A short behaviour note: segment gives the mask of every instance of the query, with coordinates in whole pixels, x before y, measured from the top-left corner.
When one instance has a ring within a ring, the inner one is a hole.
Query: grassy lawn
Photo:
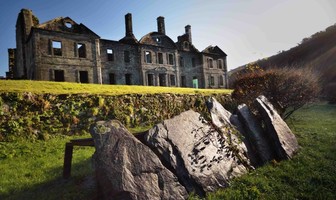
[[[233,180],[230,188],[209,194],[206,199],[336,199],[336,122],[336,105],[318,104],[304,108],[295,113],[287,122],[297,137],[301,148],[299,153],[290,161],[273,162],[256,170],[249,174]],[[62,168],[65,143],[75,137],[58,136],[47,141],[23,141],[19,139],[15,142],[7,143],[0,143],[0,199],[95,199],[96,192],[92,184],[93,176],[93,170],[90,158],[94,151],[92,147],[75,147],[73,158],[72,177],[68,180],[62,180]],[[86,135],[80,137],[90,137]]]
[[[167,87],[143,86],[139,86],[115,85],[83,84],[78,83],[60,82],[40,81],[18,80],[0,80],[0,92],[30,92],[40,94],[48,93],[55,94],[79,94],[86,93],[95,94],[112,95],[135,94],[143,94],[166,93],[189,94],[201,93],[206,94],[222,93],[226,94],[231,93],[231,90],[221,89],[201,89],[189,88]]]

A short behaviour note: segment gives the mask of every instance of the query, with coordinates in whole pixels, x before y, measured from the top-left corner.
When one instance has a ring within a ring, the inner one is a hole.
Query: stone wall
[[[206,112],[206,106],[201,102],[210,97],[199,94],[193,95],[159,94],[147,95],[138,94],[136,95],[111,96],[97,95],[62,95],[42,94],[20,93],[0,93],[0,141],[8,140],[12,137],[17,136],[22,136],[35,139],[42,139],[49,136],[59,134],[83,134],[88,132],[90,125],[97,120],[116,119],[120,121],[128,127],[149,126],[179,114],[184,111],[191,109],[202,113]],[[230,96],[215,94],[213,96],[225,105],[231,103]]]

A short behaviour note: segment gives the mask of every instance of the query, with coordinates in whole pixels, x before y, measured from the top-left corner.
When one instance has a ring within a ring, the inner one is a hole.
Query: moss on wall
[[[118,96],[90,95],[79,94],[73,95],[36,94],[28,93],[0,93],[0,141],[8,141],[17,136],[33,139],[46,139],[57,134],[63,134],[70,135],[87,133],[91,124],[97,120],[118,119],[129,128],[143,126],[149,126],[179,114],[184,111],[192,109],[201,113],[207,114],[205,100],[210,97],[199,94],[191,95],[179,94],[134,94]],[[225,106],[229,106],[231,102],[230,95],[214,94],[212,96]]]

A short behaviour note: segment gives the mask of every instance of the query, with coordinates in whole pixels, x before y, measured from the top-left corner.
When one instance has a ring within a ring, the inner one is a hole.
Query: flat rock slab
[[[277,159],[281,160],[291,158],[298,151],[299,147],[297,140],[295,136],[292,132],[288,126],[274,108],[272,104],[268,100],[266,97],[261,95],[255,101],[256,104],[261,114],[266,126],[266,133],[267,133],[272,145],[276,153]]]
[[[140,142],[131,134],[127,130],[119,121],[112,120],[110,121],[100,121],[91,126],[90,132],[95,142],[96,151],[93,157],[96,170],[97,181],[99,188],[99,195],[101,199],[125,199],[129,200],[166,199],[186,199],[188,195],[184,187],[178,181],[177,177],[163,166],[157,156],[145,145]]]
[[[226,137],[221,133],[216,130],[216,128],[202,118],[199,113],[189,110],[171,119],[166,120],[149,130],[145,137],[146,142],[159,156],[178,177],[182,184],[187,188],[188,192],[194,191],[197,194],[204,195],[204,192],[214,191],[219,188],[227,187],[229,180],[247,172],[247,169],[233,151],[232,146],[229,145]]]

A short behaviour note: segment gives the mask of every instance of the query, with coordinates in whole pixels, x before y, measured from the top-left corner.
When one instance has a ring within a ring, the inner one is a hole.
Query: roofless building
[[[125,36],[119,40],[113,40],[103,39],[83,24],[79,24],[68,17],[60,17],[40,24],[30,9],[22,9],[18,16],[16,27],[16,64],[13,70],[14,78],[23,78],[33,80],[78,82],[83,83],[112,84],[140,85],[157,86],[213,88],[227,88],[227,55],[217,46],[210,46],[200,52],[193,44],[190,24],[185,27],[185,33],[177,38],[176,43],[166,34],[164,16],[157,17],[157,31],[148,33],[139,40],[133,34],[132,14],[125,14]]]

